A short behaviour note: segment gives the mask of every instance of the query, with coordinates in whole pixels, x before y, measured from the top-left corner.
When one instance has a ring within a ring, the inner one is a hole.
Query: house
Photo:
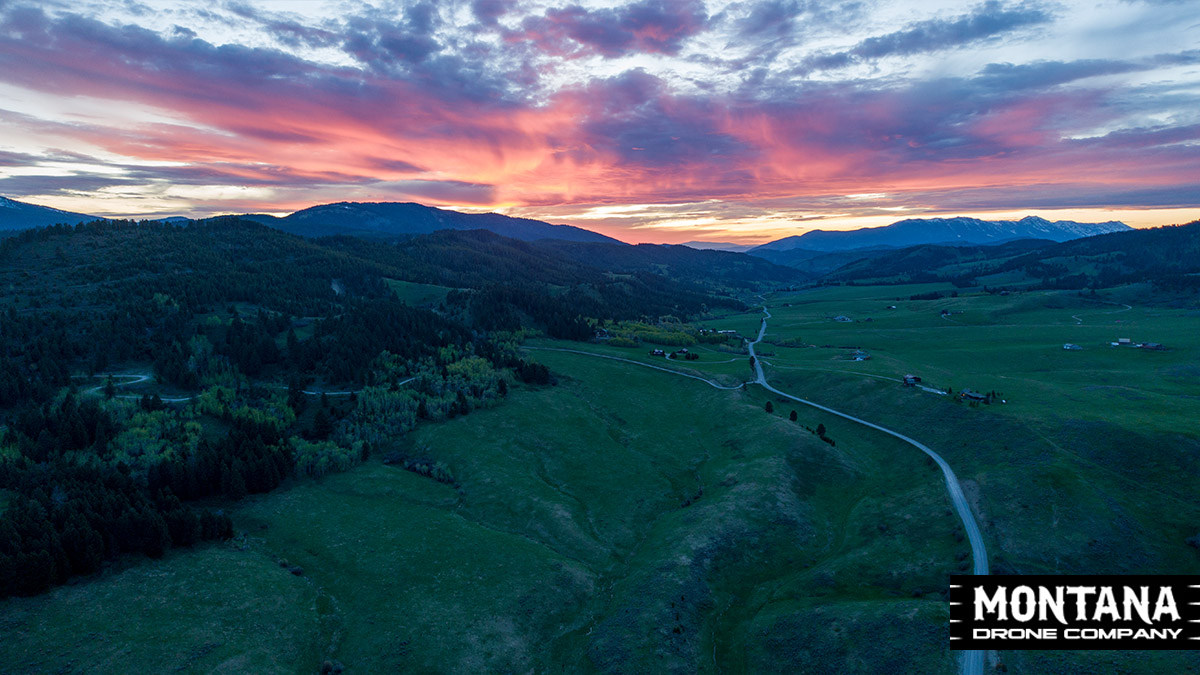
[[[1161,351],[1166,349],[1159,343],[1147,342],[1139,345],[1140,348]]]
[[[860,350],[856,350],[852,355],[852,359],[855,361],[863,361],[868,360],[871,358],[870,354],[864,351]]]
[[[960,397],[970,401],[983,402],[987,402],[988,397],[984,394],[978,393],[969,389],[965,389],[960,393]]]
[[[1076,344],[1068,343],[1063,344],[1063,349],[1073,351],[1082,350],[1082,347]]]
[[[844,315],[838,315],[832,320],[839,322],[851,322],[852,320],[848,317]]]
[[[1119,338],[1117,342],[1118,342],[1119,345],[1131,345],[1132,343],[1131,339],[1129,338]]]
[[[895,305],[891,305],[886,309],[893,310],[897,308],[897,306]]]
[[[727,335],[731,335],[736,334],[736,330],[720,330],[719,329],[718,334]]]
[[[648,353],[652,356],[665,356],[665,354],[664,350],[660,349],[655,349]]]
[[[910,374],[906,374],[903,379],[904,386],[914,386],[922,381],[920,377]]]

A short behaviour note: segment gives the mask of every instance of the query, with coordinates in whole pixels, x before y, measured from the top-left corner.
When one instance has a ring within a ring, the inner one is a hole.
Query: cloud
[[[499,18],[508,13],[516,3],[515,0],[473,0],[471,4],[471,8],[474,15],[479,22],[486,26],[495,26],[498,22]]]
[[[639,1],[601,10],[576,6],[545,10],[503,0],[480,0],[460,5],[413,4],[399,14],[363,7],[335,19],[310,19],[261,11],[254,5],[207,9],[213,18],[189,24],[180,13],[164,20],[162,31],[96,19],[71,9],[50,10],[11,4],[0,12],[0,83],[45,98],[71,93],[70,103],[43,116],[0,111],[7,133],[24,144],[3,147],[0,166],[33,167],[70,147],[80,168],[72,175],[17,175],[0,180],[0,193],[67,194],[106,188],[173,196],[182,204],[200,194],[248,203],[252,195],[269,194],[282,203],[310,203],[314,197],[418,200],[441,204],[516,205],[538,213],[567,214],[579,205],[729,202],[738,206],[716,216],[713,205],[675,214],[676,222],[767,220],[774,209],[811,208],[810,218],[847,210],[846,194],[887,193],[879,208],[912,205],[1044,203],[1061,186],[1063,203],[1128,201],[1140,205],[1185,201],[1200,181],[1197,103],[1189,84],[1161,75],[1200,62],[1197,51],[1068,60],[1013,58],[964,75],[914,76],[899,70],[864,79],[804,79],[776,64],[811,57],[801,37],[833,20],[817,3],[780,1],[733,5],[711,18],[700,4]],[[817,55],[857,63],[975,44],[1050,21],[1045,9],[990,3],[959,17],[925,19],[877,37],[862,35],[848,51]],[[219,43],[210,27],[253,23],[265,38],[251,46]],[[693,59],[693,45],[725,44],[755,52],[744,59]],[[104,162],[118,174],[88,174]],[[265,200],[254,210],[278,210]]]
[[[990,0],[971,13],[951,19],[931,19],[915,23],[902,30],[865,39],[849,50],[811,56],[801,69],[806,72],[840,68],[859,62],[876,60],[892,56],[905,56],[953,49],[993,38],[1015,30],[1049,22],[1054,17],[1044,9],[1028,6],[1009,9],[994,0]]]
[[[612,9],[589,10],[579,5],[548,9],[542,17],[529,16],[521,23],[521,30],[507,35],[510,42],[532,40],[545,53],[558,56],[576,57],[591,54],[613,58],[635,53],[679,54],[685,40],[705,30],[708,17],[700,0],[642,0],[635,3]]]

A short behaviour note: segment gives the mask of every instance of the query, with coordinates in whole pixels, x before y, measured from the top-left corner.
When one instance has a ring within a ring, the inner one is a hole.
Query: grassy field
[[[1145,305],[1094,300],[1063,292],[1033,292],[1002,296],[976,293],[949,297],[953,289],[948,286],[834,287],[767,298],[772,317],[764,347],[770,380],[778,388],[901,431],[936,447],[957,471],[987,538],[995,573],[1200,573],[1200,554],[1184,542],[1200,528],[1200,502],[1194,480],[1200,472],[1200,402],[1196,386],[1200,356],[1200,313]],[[1010,653],[1002,657],[1010,672],[1194,672],[1200,665],[1194,652],[1134,653]],[[997,392],[1006,403],[971,407],[950,397],[903,387],[899,381],[907,373],[920,374],[931,387]],[[1163,352],[1108,345],[1120,337],[1164,343]],[[717,323],[744,331],[760,314],[730,316]],[[948,296],[935,300],[910,300],[911,296],[937,290]],[[835,438],[846,423],[836,419],[824,421]],[[869,352],[870,360],[852,361],[854,350]],[[1067,342],[1081,345],[1082,351],[1062,350]],[[834,321],[841,314],[852,322]]]
[[[35,598],[13,598],[0,602],[0,671],[7,673],[170,673],[312,673],[329,632],[320,619],[318,592],[308,580],[293,576],[254,551],[223,545],[171,554],[162,561],[141,560],[126,569],[64,587]]]
[[[239,534],[233,542],[145,561],[32,598],[0,602],[0,661],[3,672],[213,672],[314,673],[325,659],[340,661],[350,672],[815,673],[954,673],[944,594],[949,575],[969,569],[969,552],[936,466],[913,448],[865,427],[775,398],[756,386],[730,391],[637,365],[568,352],[531,350],[556,375],[556,386],[514,388],[502,406],[420,428],[356,469],[246,500],[231,510]],[[983,529],[995,573],[1200,573],[1200,555],[1183,542],[1200,528],[1195,479],[1200,448],[1195,382],[1200,318],[1181,310],[1105,304],[1060,293],[974,295],[915,301],[909,297],[949,286],[827,288],[766,298],[773,315],[762,353],[774,386],[899,430],[931,445],[954,466]],[[992,656],[1011,673],[1200,673],[1200,652],[1010,652]],[[694,374],[733,386],[750,378],[747,357],[696,344],[699,361],[668,361],[639,349],[539,340],[530,346],[582,350]],[[910,371],[935,388],[997,390],[1009,403],[974,407],[896,381]],[[382,463],[378,455],[391,449],[446,464],[454,480],[450,485]],[[713,328],[755,333],[762,315],[754,311],[705,322]],[[1165,353],[1106,346],[1117,336],[1162,342]],[[869,361],[850,360],[856,348],[872,354]],[[808,431],[825,425],[829,443]],[[1062,351],[1064,341],[1082,345],[1082,352]]]
[[[665,373],[572,353],[537,352],[559,377],[557,387],[514,390],[503,406],[422,429],[400,442],[405,449],[447,463],[459,485],[455,487],[373,461],[355,470],[246,501],[233,512],[239,535],[234,545],[173,553],[165,560],[0,605],[0,613],[18,639],[4,641],[0,656],[18,672],[45,672],[63,666],[102,670],[117,659],[129,670],[200,672],[240,669],[226,662],[240,652],[255,672],[313,672],[323,659],[336,659],[357,672],[843,672],[865,667],[874,672],[923,673],[953,671],[945,630],[944,580],[966,557],[937,472],[920,457],[852,428],[835,434],[836,447],[822,442],[780,408],[768,415],[762,391],[728,392]],[[262,628],[269,637],[251,651],[243,641]],[[102,649],[78,636],[103,635]],[[91,614],[71,614],[69,607],[99,608]],[[302,576],[291,575],[283,565],[303,568]]]
[[[418,307],[434,306],[443,301],[448,293],[454,289],[449,287],[390,279],[384,280],[400,300],[410,305]]]

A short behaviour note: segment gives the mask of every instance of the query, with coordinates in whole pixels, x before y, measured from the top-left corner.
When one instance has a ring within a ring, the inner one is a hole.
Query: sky
[[[906,217],[961,216],[1125,221],[1139,228],[1200,219],[1200,3],[1188,0],[941,1],[836,0],[564,2],[457,0],[439,2],[281,1],[0,0],[0,196],[102,216],[194,216],[255,212],[283,214],[317,204],[341,201],[409,201],[470,211],[492,211],[585,227],[631,242],[718,241],[753,244],[807,231],[884,225]]]

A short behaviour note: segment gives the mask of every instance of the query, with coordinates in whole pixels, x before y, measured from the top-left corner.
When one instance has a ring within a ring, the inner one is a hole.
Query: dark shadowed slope
[[[0,232],[14,231],[59,224],[74,224],[80,222],[95,220],[93,216],[65,211],[22,202],[0,197]]]

